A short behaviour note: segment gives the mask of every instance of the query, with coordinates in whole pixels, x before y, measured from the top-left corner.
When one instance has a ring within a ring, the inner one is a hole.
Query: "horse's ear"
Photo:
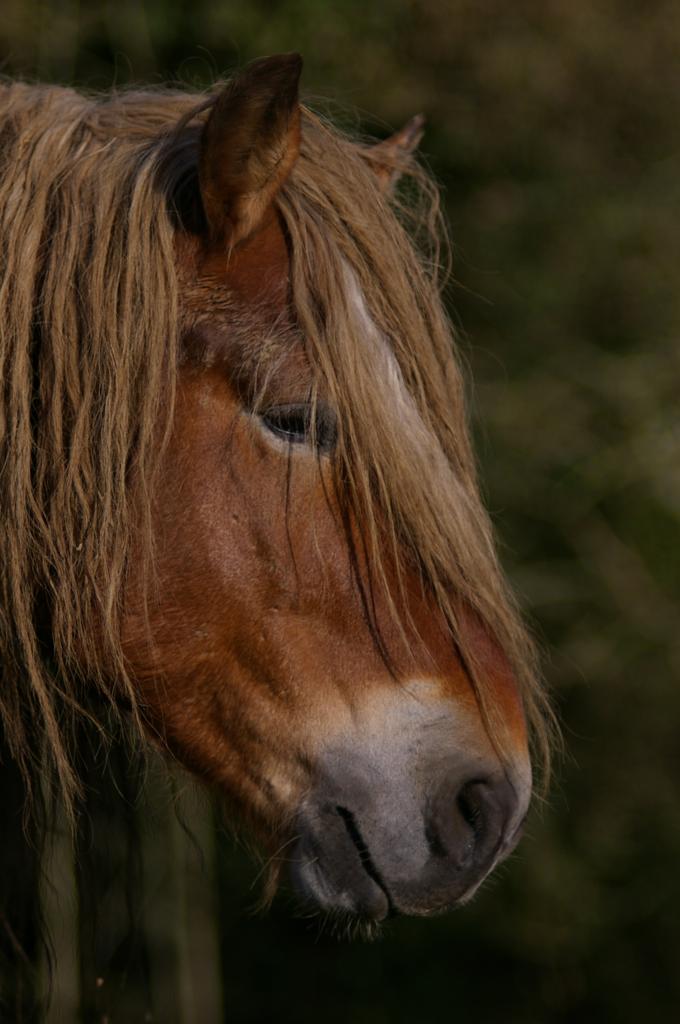
[[[303,61],[299,54],[291,53],[258,59],[227,83],[215,102],[202,134],[199,159],[199,186],[209,232],[213,239],[231,247],[248,237],[258,227],[267,209],[289,174],[298,155],[300,139],[300,109],[298,99],[298,85]]]
[[[413,117],[402,129],[383,141],[371,147],[366,154],[384,192],[389,193],[395,187],[402,172],[405,159],[416,150],[424,134],[425,118],[420,114]]]

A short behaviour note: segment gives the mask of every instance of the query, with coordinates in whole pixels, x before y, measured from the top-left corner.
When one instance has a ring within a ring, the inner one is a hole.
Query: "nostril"
[[[448,857],[458,871],[471,869],[475,865],[480,868],[489,863],[495,858],[506,836],[507,826],[511,816],[511,798],[506,792],[507,785],[504,780],[473,778],[459,787],[450,781],[440,788],[428,811],[424,825],[425,836],[431,856],[440,860]]]
[[[477,787],[484,784],[482,780],[474,780],[464,785],[457,798],[457,803],[460,814],[471,830],[473,834],[475,842],[481,840],[484,828],[484,816],[480,804]]]
[[[436,858],[453,857],[460,868],[465,867],[472,857],[483,836],[484,830],[484,817],[479,798],[475,787],[482,785],[481,780],[474,779],[465,784],[456,795],[455,790],[448,782],[439,792],[425,821],[425,835],[430,853]]]
[[[446,794],[440,794],[437,806],[425,822],[425,834],[430,852],[435,858],[443,858],[452,853],[459,857],[462,865],[472,854],[476,845],[481,840],[484,826],[482,811],[474,789],[482,780],[471,780],[462,787],[453,805],[448,788]],[[459,814],[457,820],[453,806],[457,806]],[[459,828],[462,820],[463,829]]]

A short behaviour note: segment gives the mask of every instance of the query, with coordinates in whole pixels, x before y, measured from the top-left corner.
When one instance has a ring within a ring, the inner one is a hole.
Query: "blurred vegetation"
[[[474,1018],[483,1022],[668,1022],[680,1004],[680,542],[680,423],[677,412],[680,377],[680,6],[672,0],[515,0],[344,0],[248,0],[115,0],[3,0],[0,39],[4,72],[95,87],[174,80],[202,86],[253,56],[296,48],[304,54],[306,92],[358,110],[362,127],[381,134],[422,110],[429,120],[423,151],[443,187],[457,253],[455,302],[475,383],[474,412],[486,491],[502,538],[505,562],[547,649],[546,674],[556,694],[568,751],[547,805],[538,810],[520,850],[471,907],[439,921],[396,921],[373,946],[339,943],[278,904],[267,918],[251,918],[253,867],[225,841],[221,856],[224,981],[229,1021],[403,1022]]]

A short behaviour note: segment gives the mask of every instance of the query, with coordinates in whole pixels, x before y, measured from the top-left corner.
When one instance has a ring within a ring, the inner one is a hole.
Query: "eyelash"
[[[329,452],[335,447],[337,439],[337,426],[335,414],[324,402],[318,402],[314,409],[310,403],[290,404],[271,407],[260,414],[260,418],[269,431],[292,444],[311,444],[313,440],[318,451]]]

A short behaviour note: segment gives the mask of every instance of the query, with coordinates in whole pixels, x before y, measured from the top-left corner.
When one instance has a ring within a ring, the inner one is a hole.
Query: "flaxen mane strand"
[[[154,470],[172,404],[178,316],[171,223],[157,182],[162,140],[175,114],[175,99],[131,96],[107,101],[88,100],[68,89],[18,84],[0,87],[0,379],[3,385],[0,406],[0,594],[0,708],[8,744],[29,781],[36,759],[51,761],[68,804],[77,789],[67,738],[80,699],[77,663],[102,694],[115,697],[109,678],[114,675],[135,707],[119,648],[118,605],[133,530],[144,537]]]
[[[402,563],[404,546],[420,567],[425,583],[433,589],[471,675],[492,736],[502,755],[507,743],[501,716],[492,704],[472,648],[459,627],[461,600],[474,610],[501,644],[520,683],[537,757],[548,777],[553,721],[538,674],[534,648],[499,569],[489,519],[480,499],[467,425],[463,379],[456,355],[452,328],[442,305],[439,277],[439,254],[448,252],[436,187],[412,158],[400,154],[395,172],[401,173],[406,203],[385,195],[362,148],[307,111],[301,156],[279,202],[292,238],[296,306],[312,356],[340,413],[340,471],[351,503],[366,535],[375,573],[386,588],[380,553],[386,532],[397,564]],[[357,314],[357,295],[362,298],[370,319]]]
[[[121,691],[136,709],[120,646],[119,605],[131,545],[151,570],[150,500],[172,414],[182,314],[175,268],[173,198],[195,174],[198,128],[211,100],[165,91],[88,99],[67,88],[0,85],[0,564],[0,715],[13,755],[29,779],[38,758],[49,757],[68,805],[78,789],[68,742],[85,679],[114,704]],[[480,501],[467,430],[463,384],[437,282],[440,232],[436,191],[422,170],[404,158],[405,201],[387,200],[377,186],[366,150],[305,110],[301,156],[278,201],[292,241],[295,304],[309,354],[337,410],[340,427],[338,481],[364,532],[378,584],[385,579],[380,552],[386,536],[397,559],[415,559],[443,609],[473,677],[493,736],[502,750],[506,740],[457,622],[460,600],[474,609],[502,645],[521,684],[539,755],[548,760],[549,716],[537,678],[533,649],[498,570],[489,523]]]

